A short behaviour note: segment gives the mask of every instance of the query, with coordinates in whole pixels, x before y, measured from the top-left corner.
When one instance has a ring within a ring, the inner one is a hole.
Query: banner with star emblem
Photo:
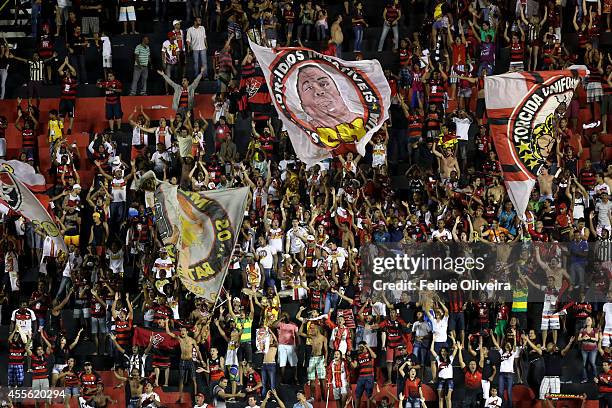
[[[189,291],[211,303],[215,303],[226,275],[230,259],[236,243],[246,207],[249,191],[248,187],[198,192],[185,191],[167,182],[159,182],[155,194],[155,220],[156,228],[165,245],[174,244],[178,253],[177,271],[182,283]]]
[[[269,48],[258,45],[249,39],[251,47],[263,72],[274,106],[287,131],[299,159],[309,165],[313,165],[325,159],[351,151],[364,155],[367,144],[388,118],[391,91],[381,65],[377,60],[347,61],[322,54],[306,48]]]
[[[21,215],[33,224],[38,232],[49,237],[53,242],[56,248],[66,251],[66,245],[58,227],[45,208],[32,192],[10,171],[5,166],[0,166],[0,202]]]
[[[538,176],[550,166],[555,150],[557,122],[563,117],[575,90],[581,80],[587,73],[586,69],[570,69],[572,70],[510,73],[486,77],[484,90],[488,121],[491,133],[502,168],[504,182],[511,200],[519,216],[524,215],[531,192],[535,185]]]

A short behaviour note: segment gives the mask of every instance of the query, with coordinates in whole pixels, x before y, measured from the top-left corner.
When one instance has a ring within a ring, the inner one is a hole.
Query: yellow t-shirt
[[[63,121],[58,120],[60,119],[57,119],[53,120],[49,120],[48,124],[49,132],[49,142],[53,142],[63,137]]]

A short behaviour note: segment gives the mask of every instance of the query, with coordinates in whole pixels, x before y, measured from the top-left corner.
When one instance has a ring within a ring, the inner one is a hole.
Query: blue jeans
[[[63,276],[61,280],[59,288],[57,293],[55,297],[56,299],[61,300],[60,297],[64,292],[66,290],[70,290],[68,289],[72,286],[72,282],[70,277]]]
[[[382,52],[384,44],[389,31],[389,30],[393,30],[393,42],[394,44],[393,48],[396,49],[398,48],[399,38],[399,29],[397,23],[392,27],[385,21],[379,42],[378,47],[378,52]]]
[[[200,67],[203,67],[204,72],[203,77],[208,77],[207,54],[207,49],[202,50],[192,50],[193,57],[194,63],[194,76],[198,75],[200,71]]]
[[[361,50],[363,39],[364,28],[361,26],[355,26],[354,28],[353,26],[353,31],[355,39],[354,42],[354,52],[361,51]]]
[[[192,19],[192,15],[196,17],[200,17],[201,13],[202,4],[201,0],[187,0],[186,3],[186,21],[190,21],[189,22],[193,21]]]
[[[577,262],[572,262],[569,266],[569,270],[571,281],[574,286],[584,287],[585,283],[585,270],[586,264]]]
[[[166,16],[166,12],[168,1],[169,0],[155,0],[155,13],[156,17],[160,20],[165,20]]]
[[[492,75],[493,73],[493,66],[488,62],[482,62],[479,66],[477,75],[480,77],[483,70],[486,71],[487,75]]]
[[[339,299],[339,297],[337,293],[331,293],[331,292],[327,294],[325,301],[324,313],[326,314],[329,313],[330,309],[335,309],[338,303]]]
[[[268,390],[276,390],[276,363],[264,363],[262,367],[262,396],[266,396]],[[269,383],[269,388],[267,387]]]
[[[512,408],[512,395],[513,381],[514,373],[500,373],[499,378],[499,395],[502,399],[506,406]],[[506,399],[503,392],[507,390],[508,392],[508,396]]]
[[[38,31],[39,19],[41,15],[42,5],[32,0],[31,5],[31,14],[32,34],[32,38],[36,39],[38,35]]]
[[[428,350],[428,347],[420,341],[415,341],[413,347],[413,354],[414,354],[419,365],[424,366],[425,364],[426,359]]]
[[[596,369],[596,363],[597,349],[591,351],[587,351],[581,350],[582,358],[583,362],[582,375],[582,380],[589,380],[594,378]]]
[[[372,396],[374,384],[374,379],[373,375],[368,377],[359,377],[357,381],[355,392],[356,398],[357,403],[359,403],[364,392],[365,392],[368,398],[371,398]]]
[[[327,38],[327,31],[325,26],[321,24],[319,24],[315,26],[315,29],[317,41],[321,41]]]
[[[118,227],[123,221],[125,217],[125,210],[126,202],[110,202],[110,218],[112,225]],[[99,245],[104,245],[104,243],[96,243]]]
[[[406,397],[405,401],[404,402],[404,408],[420,408],[421,406],[421,402],[420,397]]]

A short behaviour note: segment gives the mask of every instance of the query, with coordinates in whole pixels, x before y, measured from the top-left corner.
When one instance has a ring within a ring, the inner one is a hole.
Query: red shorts
[[[386,352],[386,361],[387,363],[394,362],[397,352],[396,353],[396,348],[387,347]]]

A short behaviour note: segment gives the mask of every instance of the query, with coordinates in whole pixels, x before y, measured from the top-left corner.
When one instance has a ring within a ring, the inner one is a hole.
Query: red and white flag
[[[517,213],[522,217],[525,212],[531,192],[535,185],[537,176],[547,169],[555,152],[555,129],[559,120],[565,116],[565,111],[571,102],[574,91],[587,71],[578,66],[575,70],[509,73],[485,77],[485,100],[491,133],[502,168],[503,176],[508,193]]]
[[[8,207],[12,210],[20,214],[34,225],[37,230],[51,239],[55,247],[66,252],[66,245],[58,227],[54,220],[49,214],[41,202],[28,188],[20,179],[17,175],[0,166],[0,203]]]

